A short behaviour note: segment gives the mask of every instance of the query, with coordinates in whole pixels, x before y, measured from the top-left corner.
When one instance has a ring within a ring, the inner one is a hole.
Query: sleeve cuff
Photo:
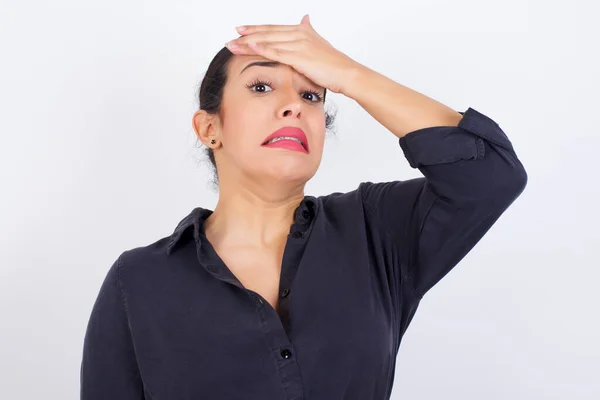
[[[442,126],[428,127],[411,132],[399,139],[399,143],[411,167],[417,168],[423,165],[432,165],[448,163],[469,159],[482,159],[485,154],[484,140],[496,145],[512,150],[512,144],[506,135],[495,121],[470,107],[464,112],[458,112],[463,116],[457,126]]]

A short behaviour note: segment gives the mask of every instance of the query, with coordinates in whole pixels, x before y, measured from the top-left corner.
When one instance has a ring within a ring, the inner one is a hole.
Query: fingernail
[[[227,43],[226,42],[226,47],[230,50],[238,50],[239,48],[240,47],[236,44],[231,42]]]
[[[246,26],[240,26],[236,27],[236,30],[241,33],[242,32],[243,32],[247,29]]]

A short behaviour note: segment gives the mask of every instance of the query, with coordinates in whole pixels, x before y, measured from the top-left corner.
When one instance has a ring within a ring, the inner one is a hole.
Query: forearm
[[[355,101],[380,123],[396,136],[400,138],[413,131],[424,128],[436,126],[456,126],[463,116],[451,108],[433,99],[396,82],[389,78],[361,64],[358,64],[342,93]]]

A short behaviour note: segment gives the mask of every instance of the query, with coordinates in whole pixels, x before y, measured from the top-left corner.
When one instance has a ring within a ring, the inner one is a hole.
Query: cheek
[[[311,130],[313,133],[313,141],[318,148],[322,149],[326,135],[326,127],[324,117],[320,116],[311,126]]]
[[[239,107],[231,111],[232,118],[227,120],[223,130],[223,134],[225,143],[228,147],[236,149],[236,152],[241,151],[245,152],[254,148],[259,145],[262,138],[267,136],[269,132],[263,130],[259,127],[269,126],[260,112],[251,105],[244,107]]]

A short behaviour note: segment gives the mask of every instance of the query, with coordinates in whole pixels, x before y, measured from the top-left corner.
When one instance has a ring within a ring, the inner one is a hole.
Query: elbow
[[[494,202],[498,202],[503,206],[508,206],[518,198],[524,190],[528,182],[528,175],[521,162],[517,160],[515,164],[503,172],[500,179],[498,179],[495,186],[495,190],[492,190],[490,194]]]
[[[525,169],[521,163],[520,164],[519,162],[520,166],[514,174],[515,175],[514,182],[514,187],[516,196],[519,196],[524,190],[527,185],[528,181],[528,175]]]

